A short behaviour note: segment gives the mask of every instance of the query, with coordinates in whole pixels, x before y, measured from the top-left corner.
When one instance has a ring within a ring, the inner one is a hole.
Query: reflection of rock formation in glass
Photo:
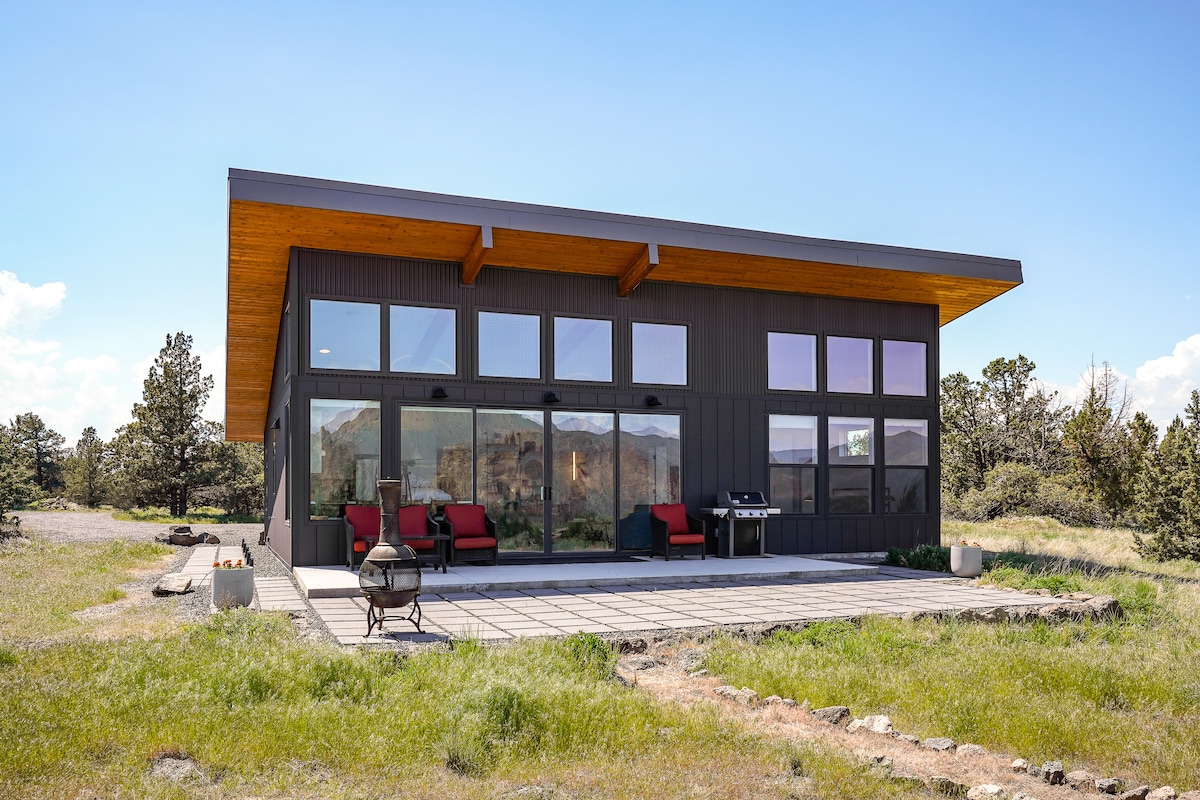
[[[379,478],[379,409],[376,407],[341,409],[314,432],[310,440],[312,472],[310,476],[311,514],[315,518],[337,516],[341,505],[352,503],[373,504],[377,502],[376,483]],[[324,408],[314,403],[314,412],[335,410],[332,404]],[[348,405],[345,400],[338,405]]]

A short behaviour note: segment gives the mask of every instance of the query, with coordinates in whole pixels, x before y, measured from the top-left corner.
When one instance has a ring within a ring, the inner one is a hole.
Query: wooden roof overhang
[[[298,247],[463,263],[462,282],[472,284],[484,265],[614,277],[618,294],[629,295],[643,279],[934,305],[943,325],[1022,283],[1020,261],[915,249],[836,241],[622,215],[412,191],[241,170],[229,170],[226,438],[241,441],[262,441],[291,247]]]

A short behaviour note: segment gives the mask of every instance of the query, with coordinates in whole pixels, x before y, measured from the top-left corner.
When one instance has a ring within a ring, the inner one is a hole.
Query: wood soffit
[[[229,206],[226,435],[232,441],[262,441],[291,247],[463,263],[462,281],[473,284],[484,265],[613,277],[615,291],[626,297],[643,280],[735,287],[938,306],[942,326],[1021,283],[1020,265],[1009,271],[1011,279],[816,261],[640,241],[629,241],[376,214],[230,198]]]

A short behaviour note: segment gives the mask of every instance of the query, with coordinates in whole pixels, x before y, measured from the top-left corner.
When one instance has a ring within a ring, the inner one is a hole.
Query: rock
[[[201,543],[209,545],[217,545],[221,543],[221,541],[216,535],[209,533],[202,533],[197,537]]]
[[[897,740],[902,741],[914,746],[920,745],[920,739],[914,735],[901,733],[893,731],[893,735]]]
[[[1069,602],[1051,604],[1040,607],[1037,612],[1038,617],[1047,621],[1077,621],[1083,619],[1085,615],[1085,606],[1079,603]]]
[[[686,648],[679,651],[676,655],[675,660],[676,664],[682,671],[691,673],[701,668],[705,658],[705,651],[694,648]]]
[[[659,662],[652,656],[638,655],[623,657],[620,661],[620,665],[625,668],[634,671],[642,671],[654,668],[659,666]]]
[[[1008,796],[1002,787],[992,784],[984,784],[972,788],[968,791],[967,796],[968,800],[985,800],[988,798],[995,798],[998,800],[1003,800]]]
[[[1036,800],[1038,799],[1024,792],[1017,792],[1012,796],[1011,800]]]
[[[799,705],[794,699],[788,698],[783,698],[781,702],[782,705],[793,708]]]
[[[1124,792],[1117,796],[1117,800],[1145,800],[1150,792],[1150,788],[1147,784]]]
[[[708,675],[708,671],[702,668],[689,673],[689,677],[696,678],[703,677]]]
[[[848,708],[844,706],[831,706],[814,710],[810,713],[815,717],[833,725],[840,725],[850,716],[850,712]]]
[[[164,596],[176,594],[182,594],[188,592],[192,583],[192,577],[183,573],[175,572],[177,573],[167,573],[162,577],[152,591],[155,596]]]
[[[955,749],[955,743],[952,739],[945,737],[935,737],[925,739],[921,741],[921,747],[927,749],[939,752],[947,752]]]
[[[1026,768],[1026,772],[1029,776],[1034,777],[1039,779],[1043,778],[1043,772],[1041,767],[1035,764],[1029,764]]]
[[[746,687],[743,688],[735,693],[731,698],[744,705],[753,706],[758,704],[758,696],[755,691]]]
[[[1010,765],[1010,769],[1014,772],[1019,773],[1026,772],[1029,766],[1029,762],[1024,759],[1016,758]]]
[[[1088,600],[1084,604],[1087,608],[1090,615],[1099,619],[1117,619],[1123,617],[1123,610],[1120,604],[1115,597],[1107,595],[1101,595]]]
[[[1176,800],[1200,800],[1200,790],[1192,790],[1176,796]]]
[[[1073,770],[1064,776],[1065,783],[1076,789],[1083,787],[1091,788],[1097,779],[1097,777],[1091,773],[1084,770]]]
[[[1051,761],[1042,765],[1041,770],[1041,778],[1051,785],[1058,785],[1063,783],[1065,778],[1061,762],[1055,761]]]
[[[889,757],[885,755],[875,755],[870,757],[870,763],[874,766],[878,766],[885,769],[890,769],[893,765],[893,760]]]
[[[1106,794],[1117,794],[1121,788],[1121,783],[1118,779],[1112,778],[1100,778],[1095,780],[1095,788],[1099,793]]]
[[[170,533],[191,534],[191,529],[190,525],[173,525],[168,528]]]
[[[1086,602],[1093,599],[1096,596],[1085,592],[1074,592],[1058,596],[1062,598],[1078,602]]]
[[[731,685],[720,685],[713,689],[714,693],[720,696],[732,699],[737,694],[738,690]]]
[[[963,609],[954,613],[954,620],[962,622],[1002,623],[1008,619],[1010,613],[1005,609],[1000,607],[985,610],[975,609]]]
[[[804,711],[810,711],[811,707],[808,699],[806,698],[800,704],[800,709]]]
[[[885,715],[874,715],[859,719],[855,719],[848,725],[847,730],[853,732],[862,729],[873,733],[886,734],[890,733],[892,729],[891,727],[890,718]]]
[[[985,755],[986,751],[982,746],[976,744],[964,743],[956,748],[956,755],[974,757]]]
[[[926,785],[925,780],[915,774],[891,772],[890,779],[899,788],[924,789]]]
[[[1177,797],[1176,792],[1172,786],[1163,786],[1153,790],[1147,795],[1146,800],[1173,800]]]
[[[932,776],[929,780],[929,788],[938,793],[951,797],[965,797],[968,793],[971,787],[965,785],[945,776]]]

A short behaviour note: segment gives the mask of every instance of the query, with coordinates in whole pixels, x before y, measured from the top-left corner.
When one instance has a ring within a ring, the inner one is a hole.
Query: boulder
[[[1085,608],[1084,604],[1069,602],[1044,605],[1037,610],[1037,617],[1047,621],[1078,621],[1083,619],[1085,615]]]
[[[964,743],[956,748],[956,755],[973,757],[985,755],[986,751],[982,746],[976,744]]]
[[[945,737],[933,737],[921,740],[921,747],[927,749],[939,752],[947,752],[955,749],[955,743],[952,739]]]
[[[192,582],[192,577],[182,572],[166,573],[159,581],[152,591],[155,596],[163,596],[186,593],[190,589]]]
[[[1123,792],[1117,796],[1117,800],[1145,800],[1150,791],[1149,785],[1143,785]]]
[[[737,693],[737,688],[731,685],[720,685],[713,689],[714,693],[720,696],[732,699]]]
[[[1041,778],[1048,783],[1052,785],[1058,785],[1064,783],[1065,776],[1061,762],[1055,761],[1050,761],[1042,765],[1041,770]]]
[[[793,699],[789,698],[783,698],[781,702],[782,705],[793,708],[798,707],[799,704]]]
[[[732,698],[743,705],[750,706],[754,706],[758,704],[758,693],[748,687],[744,687],[735,693]]]
[[[1014,772],[1019,773],[1026,772],[1030,764],[1025,759],[1017,758],[1010,765],[1010,769]]]
[[[1099,778],[1094,781],[1096,791],[1102,794],[1117,794],[1121,789],[1121,783],[1118,779],[1112,778]]]
[[[1159,788],[1151,791],[1147,795],[1146,800],[1175,800],[1177,796],[1173,787],[1169,786],[1163,786]]]
[[[990,784],[985,784],[970,788],[967,795],[968,800],[987,800],[992,797],[998,800],[1005,800],[1007,795],[1004,789],[998,785]]]
[[[921,740],[916,736],[893,731],[892,736],[898,740],[915,746],[919,745]]]
[[[1123,617],[1123,610],[1119,602],[1115,597],[1107,595],[1101,595],[1087,600],[1084,604],[1087,608],[1090,615],[1096,618],[1105,619],[1117,619]]]
[[[884,734],[890,733],[892,729],[889,716],[883,715],[873,715],[860,719],[855,719],[848,725],[847,730],[850,732],[854,732],[860,729],[875,733]]]
[[[844,706],[831,706],[818,709],[811,712],[814,717],[833,725],[840,725],[850,716],[850,712],[848,708]]]
[[[1085,770],[1074,770],[1065,774],[1064,779],[1065,783],[1073,788],[1090,790],[1099,776],[1097,776]]]
[[[1042,767],[1036,764],[1028,763],[1025,772],[1030,776],[1039,779],[1043,778],[1043,772]]]
[[[1200,790],[1192,790],[1176,796],[1176,800],[1200,800]]]

